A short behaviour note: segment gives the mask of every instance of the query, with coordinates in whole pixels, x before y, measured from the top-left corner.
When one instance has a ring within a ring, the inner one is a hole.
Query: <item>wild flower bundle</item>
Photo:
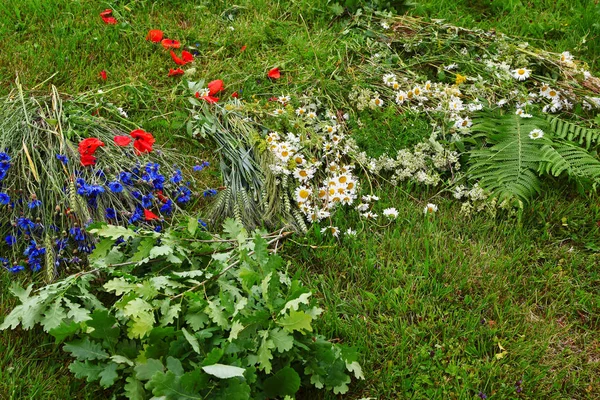
[[[19,91],[12,93],[1,102],[0,109],[0,196],[2,238],[1,266],[14,273],[27,269],[35,272],[45,268],[49,280],[62,268],[80,268],[85,265],[87,256],[95,249],[95,239],[85,230],[88,225],[95,222],[106,222],[116,225],[135,225],[160,231],[181,208],[193,202],[198,196],[194,191],[199,183],[193,174],[205,168],[208,164],[157,146],[153,135],[140,129],[129,130],[124,126],[94,115],[75,101],[62,102],[55,89],[51,97],[27,97],[19,87]]]

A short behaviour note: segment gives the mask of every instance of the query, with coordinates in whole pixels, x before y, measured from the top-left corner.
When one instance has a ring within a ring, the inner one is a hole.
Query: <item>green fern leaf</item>
[[[556,138],[559,138],[577,142],[588,150],[593,145],[598,145],[600,142],[600,130],[583,127],[562,119],[556,116],[547,116],[546,119]]]
[[[561,142],[557,142],[550,145],[544,145],[542,148],[542,154],[543,160],[540,164],[539,171],[557,176],[564,174],[577,180],[588,179],[595,181],[600,180],[600,161],[586,150],[571,144]]]

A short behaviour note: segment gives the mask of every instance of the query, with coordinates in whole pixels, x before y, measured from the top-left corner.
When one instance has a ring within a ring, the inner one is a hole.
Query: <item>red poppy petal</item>
[[[163,38],[163,31],[155,29],[154,30],[150,30],[147,35],[146,40],[149,40],[155,43],[160,43]]]
[[[177,41],[172,39],[163,39],[161,42],[162,46],[166,49],[173,48],[177,49],[180,48],[181,44]]]
[[[112,15],[112,10],[110,9],[106,9],[100,13],[100,16],[103,17],[108,17]]]
[[[185,50],[183,50],[182,53],[182,59],[187,63],[194,61],[194,56],[189,52]]]
[[[127,136],[115,136],[114,139],[115,144],[122,147],[128,146],[131,142],[131,138]]]
[[[233,93],[232,93],[231,97],[235,98],[239,98],[239,95],[237,91]]]
[[[79,143],[78,148],[79,153],[83,156],[86,155],[90,156],[94,154],[98,147],[104,146],[105,144],[103,142],[96,138],[86,138]]]
[[[184,71],[182,69],[178,68],[176,69],[170,69],[168,76],[176,76],[183,75],[184,73]]]
[[[278,79],[282,76],[278,67],[275,68],[271,69],[268,73],[268,77],[272,79]]]
[[[143,140],[135,140],[133,145],[136,153],[138,155],[144,153],[148,153],[152,151],[153,150],[152,148],[153,142],[151,142]]]
[[[223,90],[224,89],[224,85],[222,80],[216,80],[209,82],[207,86],[209,90],[209,95],[211,96]]]
[[[107,74],[105,70],[101,70],[103,71],[100,71],[99,75],[102,80],[105,81],[107,80]]]
[[[240,52],[244,52],[246,50],[247,46],[245,45],[243,45],[240,50]]]
[[[97,158],[91,155],[81,155],[80,160],[81,165],[84,166],[88,166],[95,165]]]
[[[187,63],[184,61],[175,54],[173,50],[170,50],[170,54],[172,58],[177,65],[184,65]]]
[[[117,20],[113,17],[102,17],[102,21],[103,20],[105,24],[113,25],[117,24]]]
[[[217,103],[219,100],[220,99],[215,97],[208,95],[210,96],[205,96],[201,97],[202,99],[211,104]]]
[[[147,209],[144,209],[144,214],[146,222],[147,221],[156,220],[160,219],[160,217],[151,211]]]

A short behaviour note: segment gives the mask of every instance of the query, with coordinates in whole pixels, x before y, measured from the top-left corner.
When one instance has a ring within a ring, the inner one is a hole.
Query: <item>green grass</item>
[[[600,212],[598,196],[581,197],[565,182],[558,182],[560,193],[547,187],[543,195],[527,208],[520,223],[512,218],[483,216],[461,217],[458,203],[432,192],[392,190],[384,185],[376,189],[384,204],[400,210],[399,222],[374,233],[362,232],[354,241],[343,240],[341,245],[312,232],[306,239],[297,237],[283,249],[296,270],[321,298],[325,312],[320,332],[360,348],[367,379],[352,386],[349,398],[472,399],[481,391],[493,398],[593,399],[600,397],[600,299],[599,286]],[[360,64],[361,37],[341,35],[347,20],[334,19],[324,1],[240,1],[238,8],[225,1],[119,2],[24,0],[0,5],[0,94],[8,93],[17,73],[24,86],[48,92],[50,83],[66,93],[105,89],[104,99],[126,108],[133,122],[188,151],[198,151],[182,139],[181,121],[186,104],[178,80],[165,76],[172,65],[168,52],[143,40],[148,29],[157,28],[197,49],[197,79],[223,79],[227,86],[226,95],[241,90],[244,98],[294,93],[313,88],[317,93],[341,101],[356,78],[353,71],[345,68],[348,62]],[[532,44],[556,51],[570,50],[598,71],[600,6],[591,1],[433,0],[421,2],[410,12],[470,27],[479,27],[522,36]],[[68,357],[41,332],[0,332],[0,399],[108,399],[99,387],[75,379],[67,372]],[[429,132],[424,122],[383,112],[380,116],[366,113],[356,138],[375,155],[413,143]],[[0,275],[0,314],[5,314],[15,304],[7,292],[12,277]],[[97,15],[106,7],[112,7],[118,20],[127,23],[108,28]],[[432,219],[423,218],[422,209],[429,200],[440,205],[440,210]],[[348,213],[335,222],[341,228],[356,227],[358,216]],[[276,65],[283,69],[283,78],[275,82],[266,79],[266,71]],[[210,162],[219,157],[207,143],[203,145]],[[308,392],[298,398],[323,398],[323,392]],[[516,395],[514,383],[523,379],[523,394]],[[96,75],[106,69],[109,79],[105,85]],[[401,142],[391,134],[404,131]],[[502,359],[499,344],[507,350]]]

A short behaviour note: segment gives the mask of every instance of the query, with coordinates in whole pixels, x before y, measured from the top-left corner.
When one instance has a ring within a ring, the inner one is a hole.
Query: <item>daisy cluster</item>
[[[94,250],[96,241],[85,229],[94,222],[107,222],[115,225],[151,228],[159,233],[175,212],[200,196],[210,197],[217,193],[210,188],[201,195],[194,192],[189,173],[199,173],[210,165],[205,161],[185,168],[185,174],[180,167],[154,162],[158,157],[147,157],[144,162],[139,156],[152,150],[139,144],[132,146],[128,161],[116,168],[114,163],[103,162],[110,153],[99,155],[96,151],[105,144],[98,139],[88,138],[80,143],[79,153],[55,154],[47,161],[49,165],[56,163],[63,172],[64,191],[53,197],[53,204],[46,204],[36,194],[19,187],[13,175],[19,172],[11,168],[13,160],[10,155],[4,152],[0,153],[0,208],[4,216],[2,220],[3,243],[0,247],[6,253],[0,260],[6,270],[16,273],[27,268],[34,272],[41,270],[43,266],[52,263],[55,271],[62,267],[67,268],[84,266],[88,255]],[[114,138],[116,146],[123,147],[123,137],[118,136]]]

